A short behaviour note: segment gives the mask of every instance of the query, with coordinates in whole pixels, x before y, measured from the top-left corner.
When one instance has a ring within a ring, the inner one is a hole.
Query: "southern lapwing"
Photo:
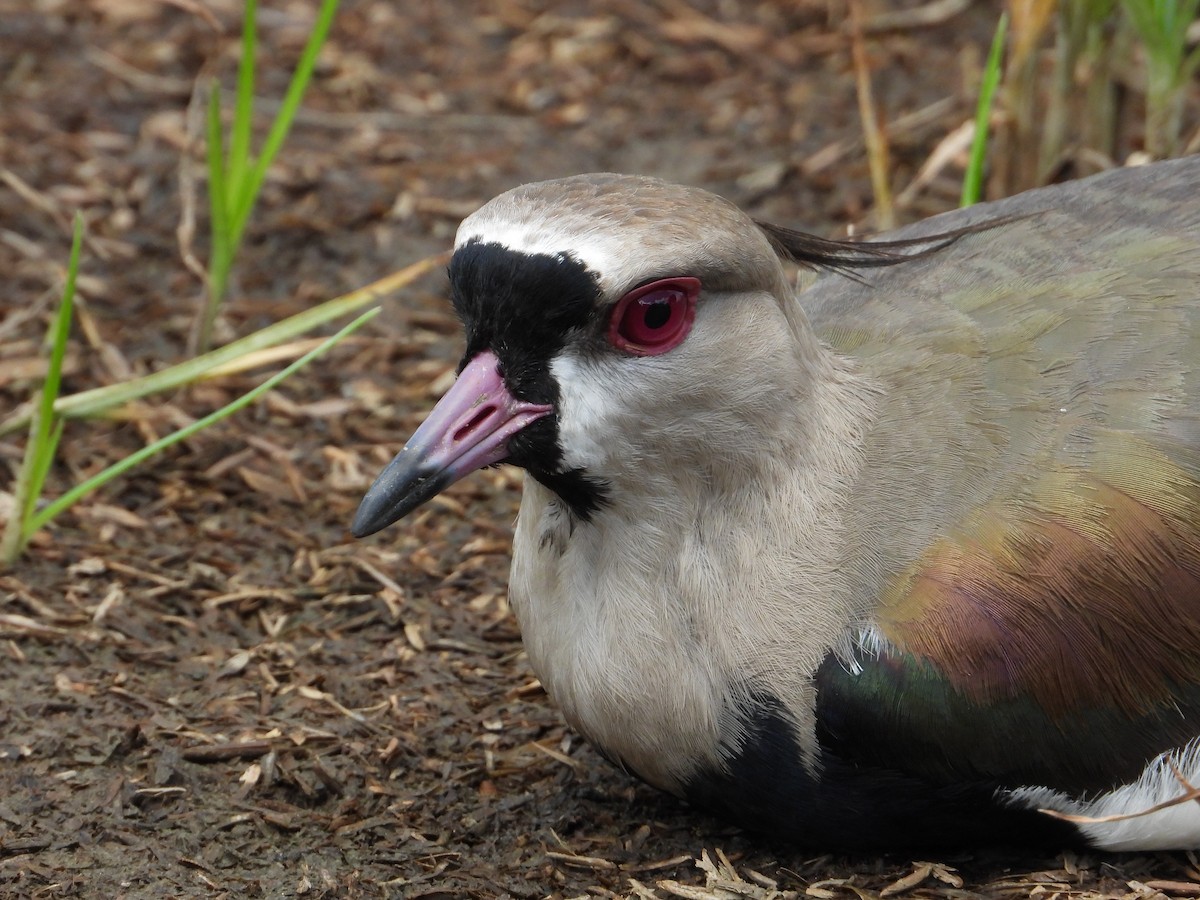
[[[509,462],[527,472],[514,541],[509,594],[533,668],[568,721],[609,759],[653,785],[771,834],[822,849],[1020,842],[1134,849],[1200,847],[1200,806],[1186,794],[1200,777],[1200,157],[1113,172],[940,216],[877,243],[833,243],[756,221],[715,195],[645,177],[600,174],[526,185],[499,196],[462,222],[449,270],[452,300],[467,335],[458,380],[364,498],[352,530],[366,536],[394,522],[475,468]],[[798,294],[785,261],[826,271]]]

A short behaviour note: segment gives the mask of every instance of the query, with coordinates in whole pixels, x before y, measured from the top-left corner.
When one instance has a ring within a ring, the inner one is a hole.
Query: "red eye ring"
[[[645,356],[665,353],[681,343],[690,331],[695,315],[695,306],[700,290],[700,280],[690,277],[675,277],[655,281],[636,288],[625,294],[614,308],[610,321],[607,336],[610,343],[619,349],[634,355]]]

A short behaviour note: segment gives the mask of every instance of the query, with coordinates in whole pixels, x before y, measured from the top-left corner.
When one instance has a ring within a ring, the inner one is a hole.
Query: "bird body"
[[[1038,810],[1092,818],[1144,812],[1187,792],[1175,774],[1200,782],[1200,157],[1111,173],[942,216],[897,232],[890,243],[843,246],[756,222],[710,193],[634,176],[594,175],[528,185],[498,197],[462,223],[450,269],[452,296],[468,337],[459,381],[363,500],[354,532],[377,531],[477,466],[510,460],[528,471],[514,539],[510,596],[534,670],[567,719],[605,755],[653,785],[778,835],[825,848],[1014,841],[1122,849],[1200,846],[1200,810],[1193,801],[1115,821],[1063,821]],[[833,270],[797,294],[780,257]]]

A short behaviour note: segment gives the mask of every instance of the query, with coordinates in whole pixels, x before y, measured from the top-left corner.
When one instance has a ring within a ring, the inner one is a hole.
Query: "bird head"
[[[775,238],[733,205],[710,193],[649,178],[606,174],[581,176],[523,186],[497,197],[461,223],[449,269],[452,302],[467,335],[457,381],[365,495],[351,528],[356,536],[366,536],[392,524],[474,469],[505,462],[514,464],[555,493],[575,517],[587,520],[617,492],[688,470],[738,469],[753,442],[748,435],[768,429],[795,382],[779,375],[822,353],[790,297]]]

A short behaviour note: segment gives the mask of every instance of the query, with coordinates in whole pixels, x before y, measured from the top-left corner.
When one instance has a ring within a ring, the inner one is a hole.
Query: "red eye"
[[[613,312],[608,331],[608,340],[617,348],[636,355],[654,355],[666,352],[681,343],[690,330],[694,318],[696,301],[700,288],[700,281],[686,276],[656,281],[630,291],[618,303]]]

